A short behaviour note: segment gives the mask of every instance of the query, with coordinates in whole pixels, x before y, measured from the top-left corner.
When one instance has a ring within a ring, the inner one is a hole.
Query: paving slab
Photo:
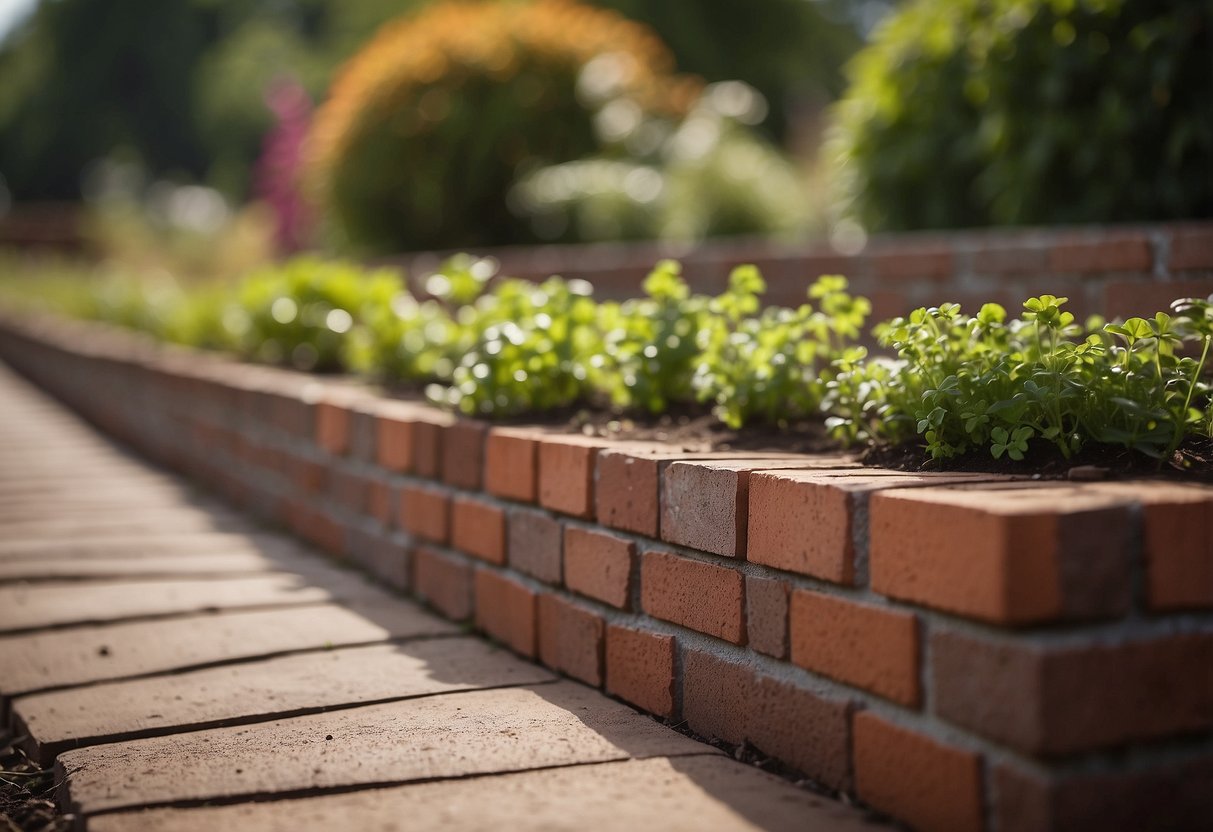
[[[642,829],[669,832],[867,832],[886,827],[869,819],[863,812],[794,787],[759,770],[720,756],[633,760],[421,784],[299,799],[183,809],[158,809],[96,816],[89,821],[89,832],[212,832],[223,828],[251,832],[327,832],[336,828],[379,831],[438,830],[445,832],[481,832],[492,829],[530,829],[548,832],[635,832]]]
[[[382,642],[386,640],[457,633],[458,627],[425,612],[414,604],[391,598],[265,610],[228,612],[155,621],[79,627],[0,638],[0,695],[11,697],[35,691],[185,669],[304,650]]]
[[[46,764],[67,748],[218,726],[243,721],[259,721],[344,706],[373,703],[456,691],[552,682],[556,676],[476,638],[446,638],[302,654],[165,676],[96,685],[20,698],[12,703],[14,735],[31,737],[27,747]]]
[[[0,632],[14,632],[61,626],[241,608],[314,603],[349,597],[386,595],[380,588],[352,573],[337,573],[320,583],[305,575],[281,574],[201,580],[195,579],[151,579],[140,581],[73,582],[6,586],[0,587]]]
[[[186,556],[193,554],[229,554],[237,552],[250,552],[303,551],[297,543],[283,536],[263,533],[251,534],[237,534],[225,532],[181,533],[169,533],[119,535],[88,539],[70,538],[33,539],[16,541],[0,539],[0,560],[62,558],[131,558],[167,555]]]
[[[64,752],[57,762],[57,779],[71,811],[88,814],[125,808],[304,792],[315,789],[352,788],[633,758],[719,753],[575,682],[558,682],[544,685],[449,694],[237,727],[230,727],[97,746]]]
[[[188,575],[207,576],[229,576],[279,571],[286,567],[281,563],[263,555],[245,552],[232,554],[195,553],[191,556],[171,555],[150,555],[142,558],[100,557],[83,559],[69,558],[52,558],[0,559],[0,582],[43,580],[99,579],[133,577],[176,577]]]

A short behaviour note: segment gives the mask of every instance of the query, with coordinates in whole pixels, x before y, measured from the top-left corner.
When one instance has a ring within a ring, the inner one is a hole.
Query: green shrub
[[[885,21],[872,42],[851,64],[851,88],[838,108],[839,128],[833,148],[840,161],[844,208],[874,229],[901,229],[1162,219],[1213,215],[1213,122],[1209,109],[1213,17],[1207,3],[1179,0],[915,0]]]
[[[617,304],[602,304],[599,313],[599,325],[604,341],[604,348],[596,360],[592,358],[597,383],[615,407],[661,414],[672,405],[692,403],[695,397],[692,381],[699,350],[696,338],[703,325],[707,308],[707,298],[691,295],[677,262],[667,260],[659,263],[644,281],[645,298]]]
[[[384,270],[369,273],[355,265],[301,256],[279,267],[267,268],[250,276],[238,287],[236,304],[224,311],[224,323],[233,332],[236,348],[245,356],[266,363],[290,365],[298,369],[325,372],[344,368],[349,333],[362,318],[366,309],[387,307],[403,290],[402,278],[394,271]]]
[[[880,342],[897,350],[898,362],[872,361],[843,367],[826,396],[826,406],[833,414],[830,424],[838,437],[853,440],[869,436],[898,442],[920,434],[933,458],[946,459],[976,449],[988,449],[994,458],[1022,459],[1030,445],[1042,439],[1068,458],[1088,444],[1122,446],[1159,459],[1168,459],[1188,434],[1211,435],[1210,385],[1204,374],[1213,333],[1213,304],[1190,298],[1173,303],[1174,316],[1166,313],[1084,330],[1063,307],[1068,299],[1045,295],[1027,300],[1022,319],[1008,320],[1003,307],[987,303],[974,318],[963,314],[956,303],[921,309],[877,327]],[[1176,352],[1183,342],[1196,343],[1195,357]]]
[[[672,59],[650,31],[613,13],[562,0],[520,3],[440,3],[388,25],[340,71],[329,99],[318,112],[309,141],[309,177],[335,242],[358,250],[391,251],[519,242],[529,238],[529,225],[509,211],[506,195],[524,168],[585,157],[598,149],[593,121],[598,110],[614,101],[649,112],[681,113],[699,88],[697,82],[668,75]]]
[[[821,304],[820,312],[807,303],[796,309],[769,307],[759,312],[765,282],[755,266],[740,266],[731,273],[728,291],[710,301],[710,314],[698,336],[701,352],[693,382],[701,401],[713,403],[713,412],[727,425],[736,428],[754,420],[777,424],[818,415],[825,383],[832,370],[832,361],[849,355],[871,306],[866,299],[849,296],[845,277],[822,276],[808,289],[808,296]]]

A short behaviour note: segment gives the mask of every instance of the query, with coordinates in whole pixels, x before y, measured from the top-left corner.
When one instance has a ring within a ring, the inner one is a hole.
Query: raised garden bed
[[[1213,488],[1165,482],[1040,482],[984,473],[913,473],[860,467],[853,457],[748,451],[688,452],[655,441],[618,442],[516,425],[497,427],[381,396],[345,381],[241,364],[91,325],[8,320],[0,328],[0,356],[120,439],[455,618],[466,619],[513,650],[707,736],[756,747],[829,789],[848,793],[919,828],[963,830],[1201,828],[1213,815]]]

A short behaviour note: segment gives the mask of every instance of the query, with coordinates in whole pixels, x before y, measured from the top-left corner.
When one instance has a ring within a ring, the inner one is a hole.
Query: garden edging
[[[1198,828],[1213,814],[1213,488],[1163,482],[1064,483],[971,474],[914,474],[861,467],[848,457],[742,452],[695,454],[657,443],[617,442],[523,427],[497,427],[377,394],[348,382],[235,362],[91,324],[0,318],[0,357],[115,436],[456,619],[471,618],[477,627],[517,652],[707,736],[755,746],[829,788],[848,793],[919,828],[959,830]]]

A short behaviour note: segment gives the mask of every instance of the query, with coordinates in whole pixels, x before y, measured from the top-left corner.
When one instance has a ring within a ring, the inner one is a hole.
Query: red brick
[[[608,625],[606,635],[606,691],[617,696],[646,711],[666,718],[674,715],[674,640],[672,636],[657,634],[615,625]]]
[[[344,405],[329,401],[320,401],[315,404],[315,441],[320,448],[331,454],[344,455],[349,447],[350,410]]]
[[[850,789],[850,702],[825,699],[803,688],[756,672],[750,666],[727,661],[710,653],[683,649],[683,716],[690,728],[701,735],[719,738],[734,744],[748,741],[757,748],[802,772],[814,780],[835,789]]]
[[[537,443],[535,433],[531,431],[494,428],[489,433],[485,445],[484,490],[501,498],[530,503],[536,501],[537,487]]]
[[[743,577],[736,569],[695,560],[666,552],[646,551],[641,559],[641,606],[645,612],[657,618],[679,624],[736,644],[745,643]]]
[[[441,446],[441,461],[442,479],[447,484],[464,490],[477,491],[481,489],[484,466],[484,445],[488,427],[485,423],[460,418],[444,430]]]
[[[599,449],[606,446],[605,442],[577,436],[546,437],[539,443],[538,456],[538,480],[539,502],[543,507],[562,513],[591,520],[594,515],[594,476],[596,455]]]
[[[657,537],[659,513],[658,487],[660,459],[654,456],[645,456],[619,451],[606,450],[599,453],[597,465],[598,477],[596,495],[597,516],[600,524],[653,537]]]
[[[982,760],[977,754],[947,745],[891,723],[871,712],[863,711],[856,714],[853,721],[854,771],[857,794],[862,800],[918,829],[957,832],[980,832],[983,827],[983,789]]]
[[[880,492],[871,497],[869,566],[872,589],[886,595],[993,622],[1016,625],[1062,618],[1093,618],[1125,614],[1130,604],[1129,564],[1130,518],[1127,502],[1080,487],[1009,487],[977,486],[910,489]]]
[[[1213,489],[1151,482],[1147,489],[1136,483],[1109,483],[1100,485],[1100,490],[1138,500],[1142,506],[1143,547],[1145,556],[1147,605],[1153,610],[1164,611],[1213,607]]]
[[[1205,297],[1213,293],[1213,277],[1166,281],[1150,280],[1122,280],[1110,281],[1105,284],[1104,299],[1102,312],[1109,318],[1148,317],[1159,311],[1169,312],[1172,300],[1188,297]]]
[[[477,626],[489,635],[507,645],[514,651],[529,657],[535,657],[536,635],[536,596],[534,592],[515,581],[486,569],[478,569],[475,575],[475,618]]]
[[[449,530],[450,496],[445,491],[419,486],[402,486],[400,493],[400,501],[398,515],[398,521],[404,530],[423,539],[444,544],[448,538]]]
[[[1121,746],[1136,741],[1208,730],[1213,724],[1213,634],[1186,634],[1114,645],[1056,646],[1042,647],[1006,639],[989,639],[952,631],[937,631],[931,637],[931,668],[935,711],[942,717],[975,732],[1034,755],[1054,755]]]
[[[635,545],[630,541],[612,534],[571,527],[564,530],[564,577],[566,586],[576,592],[622,609],[630,609],[630,603]]]
[[[747,557],[749,561],[848,585],[854,583],[854,517],[858,504],[857,497],[882,489],[929,484],[933,481],[940,484],[982,480],[984,475],[962,474],[904,474],[855,467],[849,470],[822,471],[802,470],[753,472],[750,477],[748,504],[749,518]]]
[[[1135,832],[1147,830],[1206,831],[1213,815],[1213,757],[1203,756],[1157,765],[1147,769],[1087,772],[1049,778],[1004,763],[993,770],[993,811],[997,832]]]
[[[1064,238],[1055,243],[1050,254],[1049,270],[1053,272],[1076,273],[1121,272],[1150,272],[1154,264],[1148,237],[1143,233],[1129,233],[1119,234],[1104,232],[1086,239],[1072,238],[1068,240]]]
[[[901,704],[918,707],[921,697],[919,678],[919,643],[916,617],[912,614],[859,603],[806,590],[798,589],[792,592],[790,618],[791,662],[807,669],[873,692]]]
[[[953,274],[955,256],[950,246],[941,245],[925,247],[919,246],[875,249],[867,253],[867,258],[871,265],[873,274],[879,279],[901,279],[914,280],[947,278]]]
[[[416,595],[449,618],[459,621],[468,618],[472,612],[472,568],[466,563],[427,547],[418,547],[413,550],[411,559],[413,571],[412,587]]]
[[[603,672],[605,623],[602,617],[579,607],[556,594],[544,593],[538,599],[538,620],[539,658],[545,665],[598,688],[603,684]]]
[[[443,441],[445,428],[454,420],[444,420],[436,414],[433,416],[419,417],[412,423],[413,448],[413,473],[425,478],[436,479],[441,476],[443,465]]]
[[[327,486],[329,471],[328,467],[316,461],[303,457],[284,455],[283,462],[283,475],[299,485],[305,493],[316,494],[324,490]]]
[[[394,515],[393,509],[398,500],[392,487],[380,480],[370,480],[367,484],[366,502],[368,514],[384,526],[389,526],[393,523]]]
[[[409,473],[413,472],[415,464],[414,445],[414,422],[409,419],[395,416],[380,414],[376,420],[376,462],[382,467],[390,471]]]
[[[457,496],[451,502],[451,543],[452,547],[486,561],[496,564],[505,564],[506,523],[504,510],[476,498]]]
[[[1202,227],[1186,229],[1179,229],[1173,232],[1170,243],[1169,261],[1168,265],[1171,270],[1178,271],[1196,269],[1213,269],[1213,227],[1207,224]]]
[[[564,532],[561,522],[541,511],[520,508],[509,511],[507,555],[510,567],[549,584],[559,585],[562,581],[563,537]]]
[[[747,637],[749,646],[756,651],[780,659],[786,658],[788,650],[788,622],[789,586],[783,581],[752,576],[746,576]]]

